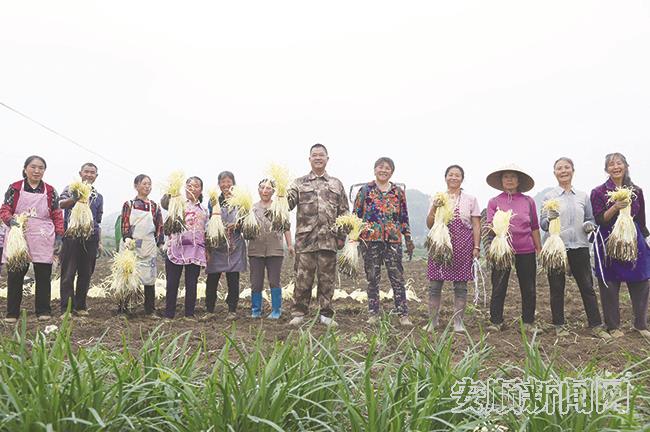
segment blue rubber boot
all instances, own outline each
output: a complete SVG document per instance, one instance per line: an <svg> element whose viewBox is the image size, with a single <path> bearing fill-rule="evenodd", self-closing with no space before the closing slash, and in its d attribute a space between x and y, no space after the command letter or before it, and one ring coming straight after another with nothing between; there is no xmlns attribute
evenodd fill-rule
<svg viewBox="0 0 650 432"><path fill-rule="evenodd" d="M260 318L261 316L262 300L262 293L260 292L254 292L252 293L251 294L251 317L254 318Z"/></svg>
<svg viewBox="0 0 650 432"><path fill-rule="evenodd" d="M271 314L267 317L270 319L279 319L281 316L282 294L282 288L271 288L271 296L272 310Z"/></svg>

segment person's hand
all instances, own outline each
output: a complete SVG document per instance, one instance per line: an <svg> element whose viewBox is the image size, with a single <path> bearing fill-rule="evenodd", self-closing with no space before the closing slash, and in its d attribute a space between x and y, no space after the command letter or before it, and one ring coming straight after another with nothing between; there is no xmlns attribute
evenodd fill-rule
<svg viewBox="0 0 650 432"><path fill-rule="evenodd" d="M615 201L612 207L619 211L627 207L631 204L631 201L629 200L623 200L619 201Z"/></svg>
<svg viewBox="0 0 650 432"><path fill-rule="evenodd" d="M295 257L295 248L292 246L288 246L287 249L289 255L293 257Z"/></svg>
<svg viewBox="0 0 650 432"><path fill-rule="evenodd" d="M413 253L415 249L415 247L414 243L411 238L407 238L405 241L406 249L406 253L408 256L410 261L413 257Z"/></svg>
<svg viewBox="0 0 650 432"><path fill-rule="evenodd" d="M103 254L104 252L104 248L102 242L98 243L97 253L96 254L96 258L100 258Z"/></svg>
<svg viewBox="0 0 650 432"><path fill-rule="evenodd" d="M443 206L444 202L442 200L438 198L433 200L432 205L435 209L436 208Z"/></svg>
<svg viewBox="0 0 650 432"><path fill-rule="evenodd" d="M549 221L551 221L558 218L559 216L559 212L556 210L548 210L547 215Z"/></svg>
<svg viewBox="0 0 650 432"><path fill-rule="evenodd" d="M480 248L476 247L474 247L472 254L474 259L475 257L477 260L480 256Z"/></svg>
<svg viewBox="0 0 650 432"><path fill-rule="evenodd" d="M20 225L16 219L15 217L12 217L9 222L9 226L10 228L16 226L14 227L19 227Z"/></svg>
<svg viewBox="0 0 650 432"><path fill-rule="evenodd" d="M596 228L595 224L589 221L583 223L583 231L587 234L589 234L593 232Z"/></svg>
<svg viewBox="0 0 650 432"><path fill-rule="evenodd" d="M70 194L70 198L72 199L74 203L78 202L80 198L79 192L76 190L72 190Z"/></svg>
<svg viewBox="0 0 650 432"><path fill-rule="evenodd" d="M54 255L59 256L61 253L63 241L61 236L57 235L56 237L55 235L54 250Z"/></svg>
<svg viewBox="0 0 650 432"><path fill-rule="evenodd" d="M131 238L125 238L124 240L124 244L126 248L130 250L134 250L136 247L136 242Z"/></svg>
<svg viewBox="0 0 650 432"><path fill-rule="evenodd" d="M345 246L345 240L337 239L337 249L340 250Z"/></svg>

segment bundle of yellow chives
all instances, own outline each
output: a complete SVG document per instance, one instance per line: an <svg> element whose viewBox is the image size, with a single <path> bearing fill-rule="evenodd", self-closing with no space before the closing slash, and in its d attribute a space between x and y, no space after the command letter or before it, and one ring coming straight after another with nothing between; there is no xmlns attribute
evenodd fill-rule
<svg viewBox="0 0 650 432"><path fill-rule="evenodd" d="M514 259L514 251L509 240L509 232L510 220L513 215L512 210L504 211L497 209L492 221L492 230L496 236L493 240L488 251L487 258L494 269L499 270L511 269Z"/></svg>
<svg viewBox="0 0 650 432"><path fill-rule="evenodd" d="M549 226L549 236L543 246L540 256L540 260L543 267L548 273L560 273L566 271L568 259L565 245L560 235L561 229L561 225L559 217L550 221ZM543 206L543 211L554 211L559 213L560 207L560 202L556 199L552 199L545 202Z"/></svg>
<svg viewBox="0 0 650 432"><path fill-rule="evenodd" d="M11 227L6 236L5 241L5 245L7 260L7 270L10 272L17 272L22 271L28 266L31 260L24 232L28 219L28 215L25 213L19 215L15 215L15 219L18 224Z"/></svg>
<svg viewBox="0 0 650 432"><path fill-rule="evenodd" d="M266 215L272 222L272 229L279 232L284 232L288 230L290 225L289 212L289 206L287 198L287 194L291 179L291 175L287 169L277 164L271 164L268 172L269 176L275 183L276 197L273 201Z"/></svg>
<svg viewBox="0 0 650 432"><path fill-rule="evenodd" d="M617 187L616 190L608 192L609 202L626 202L627 206L620 210L616 221L606 242L606 252L609 257L620 261L629 262L636 262L638 251L636 226L631 215L631 203L635 195L631 187Z"/></svg>
<svg viewBox="0 0 650 432"><path fill-rule="evenodd" d="M225 225L223 223L221 215L221 208L218 199L218 194L216 190L213 189L208 192L210 203L212 207L212 213L206 228L206 243L209 248L215 249L228 244Z"/></svg>
<svg viewBox="0 0 650 432"><path fill-rule="evenodd" d="M442 204L436 209L434 223L427 235L425 242L425 246L429 252L429 256L436 262L444 266L450 266L453 261L453 251L449 229L447 225L453 217L453 210L450 199L446 193L439 192L435 194L434 201Z"/></svg>
<svg viewBox="0 0 650 432"><path fill-rule="evenodd" d="M169 176L168 181L163 191L163 193L170 196L167 212L167 217L164 223L164 231L166 235L180 233L185 230L185 216L186 200L183 194L185 186L185 174L181 171L176 171Z"/></svg>
<svg viewBox="0 0 650 432"><path fill-rule="evenodd" d="M233 186L231 190L231 196L226 201L227 205L232 208L236 208L238 221L241 226L242 235L245 239L250 240L254 239L259 235L260 231L259 224L255 215L252 210L253 204L252 196L249 191L244 188L237 186Z"/></svg>
<svg viewBox="0 0 650 432"><path fill-rule="evenodd" d="M354 214L347 214L338 216L333 227L338 231L347 233L347 240L338 258L338 271L349 276L356 276L361 260L361 255L358 246L361 232L366 228L366 224L359 217Z"/></svg>
<svg viewBox="0 0 650 432"><path fill-rule="evenodd" d="M89 204L89 200L92 190L92 185L81 181L74 181L69 187L69 192L78 195L79 199L74 205L70 213L66 235L72 238L76 238L89 239L93 232L93 216Z"/></svg>
<svg viewBox="0 0 650 432"><path fill-rule="evenodd" d="M143 298L143 294L137 269L138 264L136 254L134 248L134 241L131 239L127 239L120 249L118 253L114 255L112 266L111 282L107 290L108 294L115 299L120 307L126 310L132 310Z"/></svg>

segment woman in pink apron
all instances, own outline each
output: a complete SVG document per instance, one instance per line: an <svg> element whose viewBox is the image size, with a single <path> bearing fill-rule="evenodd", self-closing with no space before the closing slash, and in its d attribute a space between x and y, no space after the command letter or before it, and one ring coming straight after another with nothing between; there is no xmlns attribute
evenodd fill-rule
<svg viewBox="0 0 650 432"><path fill-rule="evenodd" d="M206 266L205 231L207 220L207 211L201 206L203 183L199 177L190 177L186 182L186 189L185 230L180 233L171 235L167 240L167 256L165 264L167 285L166 290L166 309L165 316L170 319L174 319L181 275L185 270L185 309L184 314L186 319L194 319L194 315L197 295L197 284L201 269ZM160 203L166 210L169 200L169 195L164 195Z"/></svg>
<svg viewBox="0 0 650 432"><path fill-rule="evenodd" d="M38 156L30 156L25 162L23 172L23 180L12 183L5 195L5 199L0 211L0 218L7 226L11 227L17 224L14 216L21 214L29 215L24 232L34 270L36 284L35 293L35 311L39 321L49 320L51 316L50 298L51 294L51 276L54 257L60 250L61 240L63 233L63 218L62 213L58 206L58 195L53 187L43 182L42 178L47 166L45 160ZM19 316L23 290L23 282L29 266L17 271L8 271L7 279L8 285L6 323L15 323ZM7 260L7 251L4 247L2 258L4 264Z"/></svg>
<svg viewBox="0 0 650 432"><path fill-rule="evenodd" d="M466 305L467 293L467 282L473 280L472 267L474 258L478 258L480 251L480 210L476 198L464 192L461 187L464 177L464 170L459 165L452 165L445 170L445 179L448 188L447 193L454 207L453 217L448 226L450 233L453 250L453 264L449 266L444 266L429 259L428 268L428 277L430 281L429 304L431 316L431 321L425 329L432 332L438 325L441 300L441 290L445 281L453 281L454 293L454 332L465 332L463 320ZM434 225L435 213L440 203L434 202L427 217L427 225L430 229Z"/></svg>
<svg viewBox="0 0 650 432"><path fill-rule="evenodd" d="M157 275L157 268L156 261L158 253L158 247L162 245L164 241L162 213L159 206L153 201L148 198L152 187L151 177L141 174L134 179L134 186L138 195L132 200L125 202L122 209L121 228L122 238L134 240L136 253L138 260L137 269L141 282L144 286L144 310L146 315L154 319L159 319L155 312L155 283ZM127 312L121 308L119 312Z"/></svg>

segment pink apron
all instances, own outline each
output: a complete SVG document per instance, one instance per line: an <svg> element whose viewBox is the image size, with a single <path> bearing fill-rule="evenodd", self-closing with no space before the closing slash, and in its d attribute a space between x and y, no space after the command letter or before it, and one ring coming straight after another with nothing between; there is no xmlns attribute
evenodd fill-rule
<svg viewBox="0 0 650 432"><path fill-rule="evenodd" d="M30 216L26 223L25 236L32 262L39 263L52 264L54 257L55 229L54 224L50 216L47 190L42 193L33 193L24 191L24 183L16 206L15 215L26 213ZM6 248L3 249L2 263L6 263Z"/></svg>
<svg viewBox="0 0 650 432"><path fill-rule="evenodd" d="M428 276L429 280L455 281L470 281L474 279L472 271L473 255L473 231L471 227L467 227L462 221L457 201L454 211L454 216L452 220L448 225L450 233L453 250L453 263L450 267L445 267L435 262L429 258L428 265Z"/></svg>

